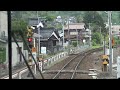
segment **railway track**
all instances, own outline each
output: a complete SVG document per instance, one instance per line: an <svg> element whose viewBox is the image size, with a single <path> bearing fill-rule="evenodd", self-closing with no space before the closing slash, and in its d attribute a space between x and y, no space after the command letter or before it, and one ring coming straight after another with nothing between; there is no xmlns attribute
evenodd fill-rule
<svg viewBox="0 0 120 90"><path fill-rule="evenodd" d="M78 54L71 54L69 58L66 59L67 63L63 63L65 64L60 66L62 67L57 67L56 70L49 70L44 73L51 73L55 75L52 75L52 79L74 79L75 78L77 73L81 73L88 74L89 72L90 71L78 70L78 68L80 65L82 61L82 59L83 61L85 57L88 57L86 56L94 52L102 50L102 48L98 48L96 49L88 50ZM62 68L58 70L57 71L58 68Z"/></svg>
<svg viewBox="0 0 120 90"><path fill-rule="evenodd" d="M53 70L46 70L45 73L49 74L47 73L52 73L55 74L51 76L53 80L54 79L74 79L77 72L78 73L82 73L87 74L90 72L82 70L78 70L77 71L78 67L82 61L85 57L93 52L98 51L103 49L101 48L97 49L94 49L82 52L78 54L70 54L68 58L66 58L66 60L61 61L63 62L61 66L55 68L57 69ZM21 77L21 74L25 72L26 70L27 72L27 68L25 67L21 69L20 69L13 73L12 77L15 78L16 76ZM3 77L0 78L3 79L7 79L10 77L7 75ZM67 64L66 62L67 60Z"/></svg>

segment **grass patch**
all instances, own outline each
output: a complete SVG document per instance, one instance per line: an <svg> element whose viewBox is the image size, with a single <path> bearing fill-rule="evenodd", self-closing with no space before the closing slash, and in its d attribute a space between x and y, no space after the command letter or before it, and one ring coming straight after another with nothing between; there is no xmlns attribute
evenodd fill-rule
<svg viewBox="0 0 120 90"><path fill-rule="evenodd" d="M4 48L0 48L0 63L4 63L6 60L6 49Z"/></svg>
<svg viewBox="0 0 120 90"><path fill-rule="evenodd" d="M92 46L92 49L99 48L102 46L98 45L96 46Z"/></svg>

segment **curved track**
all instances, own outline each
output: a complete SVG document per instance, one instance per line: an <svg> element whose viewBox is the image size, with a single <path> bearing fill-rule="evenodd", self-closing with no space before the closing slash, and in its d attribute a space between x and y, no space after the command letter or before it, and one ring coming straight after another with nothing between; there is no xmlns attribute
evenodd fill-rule
<svg viewBox="0 0 120 90"><path fill-rule="evenodd" d="M96 48L98 49L94 49L83 52L79 54L75 54L77 55L74 54L74 55L61 69L56 73L58 74L56 74L51 78L54 79L74 79L77 72L78 72L77 68L78 70L78 66L80 66L82 59L83 61L85 57L92 53L103 49L101 48ZM83 71L78 71L81 72Z"/></svg>

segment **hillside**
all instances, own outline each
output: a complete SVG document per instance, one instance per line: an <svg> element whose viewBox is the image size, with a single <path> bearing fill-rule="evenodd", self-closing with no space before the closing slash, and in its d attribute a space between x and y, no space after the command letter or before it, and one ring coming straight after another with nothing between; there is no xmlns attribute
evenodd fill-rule
<svg viewBox="0 0 120 90"><path fill-rule="evenodd" d="M57 17L58 16L60 16L64 18L69 16L70 17L74 17L72 16L76 17L77 21L77 22L81 22L83 20L84 12L86 11L38 11L39 16L42 17L46 17L50 19L48 20L52 20L51 21ZM13 18L24 18L22 19L27 20L27 18L33 17L37 17L37 11L13 11ZM112 23L115 24L120 24L120 11L113 11L112 14ZM107 23L107 13L104 11L98 11L99 13L102 17L105 23L106 21Z"/></svg>

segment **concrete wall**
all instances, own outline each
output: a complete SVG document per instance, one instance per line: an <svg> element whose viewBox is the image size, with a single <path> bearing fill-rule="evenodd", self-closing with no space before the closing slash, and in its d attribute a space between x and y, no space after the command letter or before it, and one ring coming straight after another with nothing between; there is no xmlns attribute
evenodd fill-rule
<svg viewBox="0 0 120 90"><path fill-rule="evenodd" d="M5 33L5 37L8 37L8 22L7 15L7 11L0 11L0 39L3 34L3 30ZM6 64L8 61L8 42L5 43L6 51Z"/></svg>
<svg viewBox="0 0 120 90"><path fill-rule="evenodd" d="M4 31L5 31L5 36L8 36L8 24L7 15L7 11L0 11L0 35L1 37L1 32Z"/></svg>
<svg viewBox="0 0 120 90"><path fill-rule="evenodd" d="M21 54L18 54L17 47L17 46L15 42L12 42L12 66L15 66L18 62L19 64L20 60L19 55ZM19 46L22 47L22 49L21 49L23 53L23 43L24 42L18 42ZM23 62L23 58L22 56L22 60Z"/></svg>

